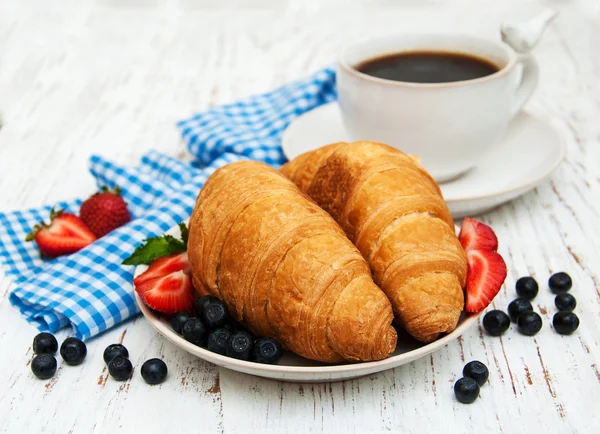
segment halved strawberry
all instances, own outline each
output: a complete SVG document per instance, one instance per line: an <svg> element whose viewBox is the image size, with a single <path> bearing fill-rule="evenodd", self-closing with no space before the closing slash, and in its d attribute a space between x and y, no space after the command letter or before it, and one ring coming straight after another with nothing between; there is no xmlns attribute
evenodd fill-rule
<svg viewBox="0 0 600 434"><path fill-rule="evenodd" d="M466 250L468 265L466 293L466 312L480 312L488 306L499 291L507 275L507 270L506 265L502 257L496 252L488 250Z"/></svg>
<svg viewBox="0 0 600 434"><path fill-rule="evenodd" d="M182 271L186 274L190 275L190 267L187 252L183 252L162 257L153 261L146 271L138 276L134 280L134 285L137 286L148 280L167 275L177 271Z"/></svg>
<svg viewBox="0 0 600 434"><path fill-rule="evenodd" d="M167 314L173 314L180 311L191 311L193 306L194 292L192 286L190 277L182 271L177 271L170 274L145 281L139 285L135 285L135 290L146 305L155 310Z"/></svg>
<svg viewBox="0 0 600 434"><path fill-rule="evenodd" d="M498 240L495 234L491 228L475 219L471 218L464 218L459 235L459 240L462 246L465 251L472 250L487 250L496 251L498 248Z"/></svg>

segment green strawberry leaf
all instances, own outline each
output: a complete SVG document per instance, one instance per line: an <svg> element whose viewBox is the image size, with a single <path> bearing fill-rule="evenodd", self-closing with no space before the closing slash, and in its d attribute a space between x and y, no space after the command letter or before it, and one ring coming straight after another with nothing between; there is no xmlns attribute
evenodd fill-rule
<svg viewBox="0 0 600 434"><path fill-rule="evenodd" d="M131 256L126 259L121 263L124 265L149 265L158 258L186 251L187 245L188 230L184 223L181 223L180 226L182 237L181 241L170 235L164 235L147 239L133 252Z"/></svg>
<svg viewBox="0 0 600 434"><path fill-rule="evenodd" d="M181 238L187 250L188 238L188 229L185 223L182 222L178 224L181 232Z"/></svg>

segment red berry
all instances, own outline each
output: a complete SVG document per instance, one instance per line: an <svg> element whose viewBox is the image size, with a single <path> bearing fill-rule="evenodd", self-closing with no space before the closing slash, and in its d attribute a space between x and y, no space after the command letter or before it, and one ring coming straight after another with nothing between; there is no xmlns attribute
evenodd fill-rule
<svg viewBox="0 0 600 434"><path fill-rule="evenodd" d="M497 251L498 247L498 240L492 229L488 226L472 218L465 218L462 223L459 238L462 246L465 251L472 250L486 250Z"/></svg>
<svg viewBox="0 0 600 434"><path fill-rule="evenodd" d="M162 257L153 261L146 271L138 276L134 280L134 285L138 286L147 281L152 279L170 274L176 271L184 271L184 273L189 274L190 272L190 267L187 252L180 253Z"/></svg>
<svg viewBox="0 0 600 434"><path fill-rule="evenodd" d="M157 311L168 314L173 314L180 311L191 312L193 305L194 293L190 277L182 271L177 271L165 276L147 280L139 285L135 286L136 291L144 303L149 307Z"/></svg>
<svg viewBox="0 0 600 434"><path fill-rule="evenodd" d="M103 187L101 192L95 194L82 203L80 210L81 219L85 222L93 233L99 238L107 234L117 228L127 223L132 219L126 203L120 195L120 190L117 186L113 190Z"/></svg>

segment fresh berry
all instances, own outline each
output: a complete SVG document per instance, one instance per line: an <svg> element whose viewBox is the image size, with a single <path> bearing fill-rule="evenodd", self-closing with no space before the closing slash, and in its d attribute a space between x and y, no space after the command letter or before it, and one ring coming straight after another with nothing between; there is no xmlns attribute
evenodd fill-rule
<svg viewBox="0 0 600 434"><path fill-rule="evenodd" d="M46 332L42 332L35 336L33 342L33 352L36 354L42 354L44 353L53 355L57 352L58 348L58 343L55 337L51 334Z"/></svg>
<svg viewBox="0 0 600 434"><path fill-rule="evenodd" d="M506 265L502 257L496 252L484 250L466 250L468 265L466 293L466 312L479 312L488 306L499 291L506 277L507 273Z"/></svg>
<svg viewBox="0 0 600 434"><path fill-rule="evenodd" d="M135 286L135 290L146 305L155 310L167 314L173 314L179 311L192 311L194 294L191 282L190 277L182 271L177 271L163 277L156 278L146 281L139 285Z"/></svg>
<svg viewBox="0 0 600 434"><path fill-rule="evenodd" d="M208 330L198 318L192 317L187 320L182 329L182 334L185 339L190 342L198 346L206 346L207 340Z"/></svg>
<svg viewBox="0 0 600 434"><path fill-rule="evenodd" d="M465 218L462 223L459 235L459 240L462 246L465 251L472 250L482 250L497 251L498 247L498 240L492 229L488 226L472 218Z"/></svg>
<svg viewBox="0 0 600 434"><path fill-rule="evenodd" d="M50 214L50 224L47 224L43 221L34 226L33 230L26 236L26 241L30 241L35 240L41 255L52 258L76 252L95 241L96 237L79 217L73 214L66 213L61 210L56 211L53 209Z"/></svg>
<svg viewBox="0 0 600 434"><path fill-rule="evenodd" d="M454 389L455 395L458 401L465 404L469 404L474 402L478 397L480 392L480 388L476 380L472 378L468 377L463 377L455 382Z"/></svg>
<svg viewBox="0 0 600 434"><path fill-rule="evenodd" d="M271 364L275 364L281 359L282 353L282 348L278 341L274 339L270 338L262 338L254 341L253 361L260 363Z"/></svg>
<svg viewBox="0 0 600 434"><path fill-rule="evenodd" d="M571 312L559 312L554 315L553 320L553 325L555 330L560 334L567 335L571 334L576 331L579 326L579 319L575 313Z"/></svg>
<svg viewBox="0 0 600 434"><path fill-rule="evenodd" d="M181 312L177 312L172 316L171 321L171 323L173 330L177 333L181 335L183 326L185 323L190 317L189 313L184 311L179 311Z"/></svg>
<svg viewBox="0 0 600 434"><path fill-rule="evenodd" d="M567 273L563 272L559 272L552 275L549 279L548 284L552 292L556 293L556 294L568 292L572 286L572 282L571 278Z"/></svg>
<svg viewBox="0 0 600 434"><path fill-rule="evenodd" d="M103 359L107 364L113 359L118 356L124 357L125 358L129 358L129 353L125 346L121 344L110 344L105 350L103 354Z"/></svg>
<svg viewBox="0 0 600 434"><path fill-rule="evenodd" d="M120 194L120 189L117 187L110 191L107 187L103 187L101 191L95 194L83 202L80 208L80 214L81 218L94 234L99 238L127 223L132 219L126 204Z"/></svg>
<svg viewBox="0 0 600 434"><path fill-rule="evenodd" d="M124 381L130 378L133 372L133 366L131 362L128 358L121 356L117 356L111 360L108 364L108 370L110 374L115 380L120 381Z"/></svg>
<svg viewBox="0 0 600 434"><path fill-rule="evenodd" d="M224 328L219 328L210 332L208 336L208 340L207 347L210 351L223 355L227 354L226 353L227 344L232 332Z"/></svg>
<svg viewBox="0 0 600 434"><path fill-rule="evenodd" d="M62 344L60 348L60 354L64 361L69 365L75 366L81 364L84 360L87 354L87 348L84 342L79 339L72 337L68 337Z"/></svg>
<svg viewBox="0 0 600 434"><path fill-rule="evenodd" d="M529 300L533 300L537 296L538 292L538 283L533 277L527 276L528 277L523 277L517 280L516 285L516 291L519 296L525 298Z"/></svg>
<svg viewBox="0 0 600 434"><path fill-rule="evenodd" d="M134 285L138 286L145 282L159 277L163 277L177 271L182 271L186 274L190 275L190 266L187 252L183 252L162 257L154 260L144 273L141 274L134 279Z"/></svg>
<svg viewBox="0 0 600 434"><path fill-rule="evenodd" d="M232 333L228 341L226 351L226 355L230 357L242 360L249 360L252 353L253 341L252 336L248 332L242 331L238 331L233 333Z"/></svg>
<svg viewBox="0 0 600 434"><path fill-rule="evenodd" d="M542 320L539 314L535 312L531 311L527 311L520 314L517 321L518 328L521 333L529 336L533 336L541 330L542 326Z"/></svg>
<svg viewBox="0 0 600 434"><path fill-rule="evenodd" d="M464 366L463 373L463 377L468 377L473 379L477 382L479 386L483 386L487 380L489 376L489 371L485 364L481 362L477 361L471 361Z"/></svg>
<svg viewBox="0 0 600 434"><path fill-rule="evenodd" d="M533 308L531 304L528 299L522 298L517 298L510 303L507 310L511 320L514 322L516 322L521 314L528 311L533 311Z"/></svg>
<svg viewBox="0 0 600 434"><path fill-rule="evenodd" d="M40 379L46 380L52 377L55 373L57 369L57 360L52 354L43 353L35 356L31 363L31 369L34 375Z"/></svg>
<svg viewBox="0 0 600 434"><path fill-rule="evenodd" d="M142 366L141 369L141 374L146 383L153 385L159 384L163 382L166 378L168 373L168 369L166 364L163 360L156 358L147 360Z"/></svg>
<svg viewBox="0 0 600 434"><path fill-rule="evenodd" d="M555 305L559 311L567 311L569 312L574 310L576 306L576 300L574 296L568 293L558 294L555 298Z"/></svg>
<svg viewBox="0 0 600 434"><path fill-rule="evenodd" d="M208 295L206 296L202 296L198 298L194 301L194 310L195 314L198 318L202 318L204 313L204 310L208 304L212 302L216 302L220 301L217 297Z"/></svg>
<svg viewBox="0 0 600 434"><path fill-rule="evenodd" d="M201 318L204 324L210 329L212 329L223 326L228 320L229 316L227 308L223 302L219 300L212 300L205 304L203 309Z"/></svg>
<svg viewBox="0 0 600 434"><path fill-rule="evenodd" d="M495 336L499 336L503 334L509 328L510 324L510 319L508 315L504 312L500 310L493 310L486 313L483 319L483 327L490 335Z"/></svg>

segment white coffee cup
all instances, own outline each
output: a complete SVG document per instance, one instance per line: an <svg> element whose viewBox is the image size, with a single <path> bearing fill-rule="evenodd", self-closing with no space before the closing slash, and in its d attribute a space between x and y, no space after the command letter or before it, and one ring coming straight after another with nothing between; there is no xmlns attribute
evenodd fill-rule
<svg viewBox="0 0 600 434"><path fill-rule="evenodd" d="M351 45L342 52L337 69L337 86L339 103L345 126L353 140L368 140L386 143L407 153L419 156L423 165L437 181L443 182L456 177L474 167L490 147L503 138L511 120L532 95L538 80L538 65L531 55L518 54L503 42L468 35L450 34L408 34L371 39ZM385 55L414 51L431 51L467 54L487 60L500 68L496 73L475 79L444 83L418 83L394 81L374 77L360 72L355 68L363 62Z"/></svg>

